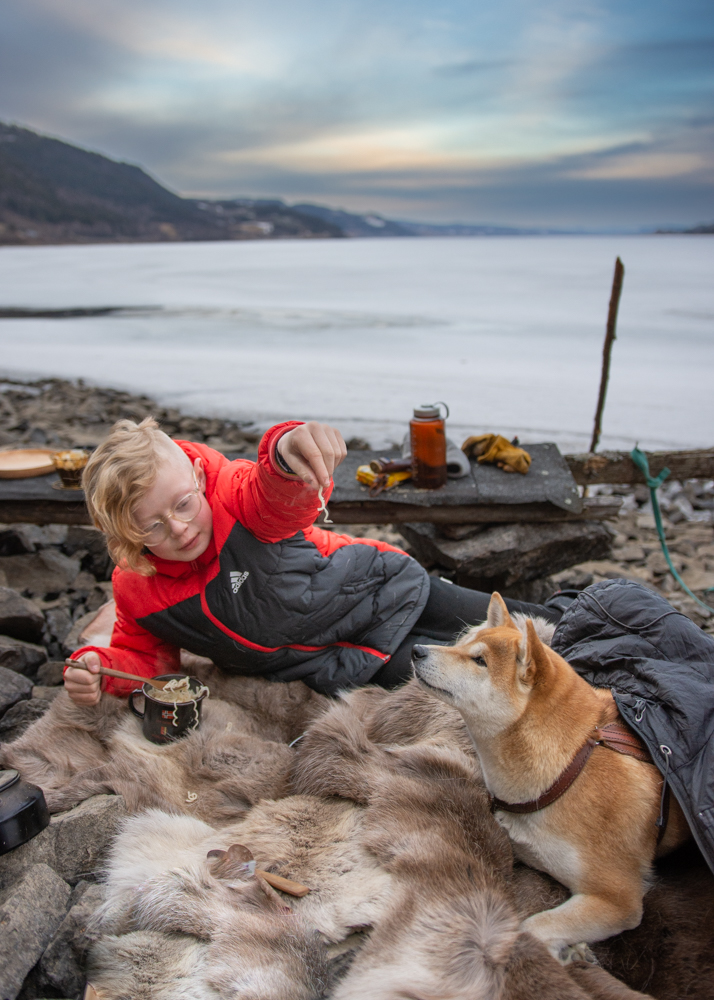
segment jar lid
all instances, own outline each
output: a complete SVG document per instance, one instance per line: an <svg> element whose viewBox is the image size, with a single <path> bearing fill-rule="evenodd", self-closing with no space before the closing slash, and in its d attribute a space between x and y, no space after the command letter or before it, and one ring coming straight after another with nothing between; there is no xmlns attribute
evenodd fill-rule
<svg viewBox="0 0 714 1000"><path fill-rule="evenodd" d="M414 417L419 418L429 418L433 419L440 418L441 415L438 404L423 404L419 407L414 409Z"/></svg>

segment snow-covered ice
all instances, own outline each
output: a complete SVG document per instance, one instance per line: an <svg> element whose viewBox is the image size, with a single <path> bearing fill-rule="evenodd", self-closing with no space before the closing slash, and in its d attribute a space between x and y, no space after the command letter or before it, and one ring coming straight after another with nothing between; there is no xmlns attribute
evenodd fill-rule
<svg viewBox="0 0 714 1000"><path fill-rule="evenodd" d="M601 447L711 447L714 427L714 240L707 237L618 237L338 240L0 248L0 306L56 308L98 306L160 307L106 318L0 320L2 374L74 377L148 393L188 412L256 420L262 427L283 417L330 419L348 436L358 434L377 446L401 437L413 405L442 399L450 403L452 437L491 429L521 435L522 440L557 440L563 448L585 448L589 442L599 380L603 337L615 256L621 255L626 271Z"/></svg>

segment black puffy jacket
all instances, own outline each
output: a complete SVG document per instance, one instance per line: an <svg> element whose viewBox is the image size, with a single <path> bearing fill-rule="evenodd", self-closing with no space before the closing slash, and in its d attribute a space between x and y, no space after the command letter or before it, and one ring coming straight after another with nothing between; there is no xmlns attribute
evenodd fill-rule
<svg viewBox="0 0 714 1000"><path fill-rule="evenodd" d="M714 872L714 640L657 594L635 581L616 579L594 584L583 591L565 612L556 629L552 645L590 685L610 688L623 719L646 743L654 761L666 778L686 817L698 845Z"/></svg>

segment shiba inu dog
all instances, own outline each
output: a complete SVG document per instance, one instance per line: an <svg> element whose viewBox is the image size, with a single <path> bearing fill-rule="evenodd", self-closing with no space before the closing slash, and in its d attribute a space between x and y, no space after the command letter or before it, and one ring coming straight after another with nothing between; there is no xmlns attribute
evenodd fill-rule
<svg viewBox="0 0 714 1000"><path fill-rule="evenodd" d="M557 958L569 944L599 941L640 924L652 859L685 841L690 831L674 798L666 831L658 844L662 778L641 743L638 757L627 755L640 741L622 725L614 726L619 714L609 690L593 688L539 637L538 630L553 629L552 624L511 617L500 595L492 595L486 624L470 629L453 647L415 645L412 658L417 679L436 697L455 708L462 714L478 755L496 819L507 831L517 856L526 863L552 875L573 893L564 904L528 917L521 927L543 941ZM622 742L616 748L607 737L614 732Z"/></svg>

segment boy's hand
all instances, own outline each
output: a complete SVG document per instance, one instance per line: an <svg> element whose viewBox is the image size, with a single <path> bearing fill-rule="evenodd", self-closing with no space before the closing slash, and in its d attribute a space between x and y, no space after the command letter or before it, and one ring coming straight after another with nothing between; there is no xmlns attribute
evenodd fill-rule
<svg viewBox="0 0 714 1000"><path fill-rule="evenodd" d="M87 669L68 667L64 675L64 682L65 688L72 701L79 705L88 706L98 704L101 696L101 677L98 671L101 665L101 659L96 652L88 652L79 657L77 662L86 664Z"/></svg>
<svg viewBox="0 0 714 1000"><path fill-rule="evenodd" d="M277 449L288 466L308 485L316 489L328 487L334 470L344 459L347 453L346 445L340 432L328 425L311 421L289 431L280 438L277 444Z"/></svg>

